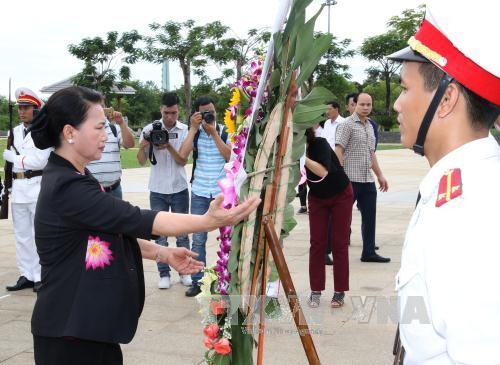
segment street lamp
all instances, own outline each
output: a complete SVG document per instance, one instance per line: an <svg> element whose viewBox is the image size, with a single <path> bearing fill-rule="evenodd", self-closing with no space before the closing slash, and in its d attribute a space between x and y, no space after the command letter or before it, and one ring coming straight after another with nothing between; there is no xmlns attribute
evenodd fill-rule
<svg viewBox="0 0 500 365"><path fill-rule="evenodd" d="M330 35L330 7L337 4L337 1L335 0L325 0L325 4L324 5L328 6L328 32Z"/></svg>

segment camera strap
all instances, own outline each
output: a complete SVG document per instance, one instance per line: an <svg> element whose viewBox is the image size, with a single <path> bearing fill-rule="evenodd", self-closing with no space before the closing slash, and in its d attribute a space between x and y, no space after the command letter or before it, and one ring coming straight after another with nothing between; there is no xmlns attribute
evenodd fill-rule
<svg viewBox="0 0 500 365"><path fill-rule="evenodd" d="M156 165L157 163L157 161L153 152L153 146L151 142L149 145L149 154L148 152L150 162L152 165Z"/></svg>

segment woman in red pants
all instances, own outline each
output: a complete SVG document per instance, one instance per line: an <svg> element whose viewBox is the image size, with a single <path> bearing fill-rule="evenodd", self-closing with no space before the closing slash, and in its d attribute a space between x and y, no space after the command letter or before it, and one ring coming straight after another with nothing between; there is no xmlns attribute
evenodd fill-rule
<svg viewBox="0 0 500 365"><path fill-rule="evenodd" d="M349 230L351 224L352 212L353 191L349 180L335 153L324 138L315 137L315 127L307 129L306 134L307 139L306 160L305 164L308 184L310 190L308 198L309 208L310 242L309 271L311 294L309 298L309 305L314 308L319 307L321 293L325 288L325 273L324 256L327 239L328 222L331 215L331 228L333 259L334 293L331 303L332 308L340 308L344 303L345 291L349 290L349 271L348 252Z"/></svg>

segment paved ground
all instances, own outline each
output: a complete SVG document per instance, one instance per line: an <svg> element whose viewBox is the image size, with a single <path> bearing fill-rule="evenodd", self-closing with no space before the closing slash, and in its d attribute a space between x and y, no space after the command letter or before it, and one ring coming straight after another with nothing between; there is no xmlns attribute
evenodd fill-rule
<svg viewBox="0 0 500 365"><path fill-rule="evenodd" d="M390 298L395 296L393 280L400 265L400 253L405 230L415 202L418 183L427 169L426 161L405 150L378 151L379 161L389 182L390 192L379 194L378 207L377 242L380 254L393 258L390 264L361 263L359 259L361 250L360 217L356 210L353 215L352 242L350 249L350 289L344 308L333 310L328 306L333 288L331 267L327 267L327 289L323 296L321 306L313 311L304 305L306 315L314 332L314 339L322 364L387 364L392 362L392 344L396 325L390 317ZM185 289L178 281L178 274L173 275L174 284L169 290L161 291L156 288L158 278L155 263L145 261L146 289L146 303L135 339L129 344L123 346L125 364L201 364L204 353L198 304L195 300L184 296ZM0 221L0 363L7 365L33 364L32 338L30 332L30 320L35 294L28 290L9 294L4 287L18 278L11 219ZM268 323L268 333L265 342L265 364L306 364L307 360L287 309L284 305L285 310L282 318ZM298 225L285 242L285 254L296 289L304 303L309 292L308 277L308 219L306 215L297 215ZM125 170L123 180L124 198L143 207L149 207L147 184L149 168ZM208 261L213 263L216 250L215 233L210 233L208 247Z"/></svg>

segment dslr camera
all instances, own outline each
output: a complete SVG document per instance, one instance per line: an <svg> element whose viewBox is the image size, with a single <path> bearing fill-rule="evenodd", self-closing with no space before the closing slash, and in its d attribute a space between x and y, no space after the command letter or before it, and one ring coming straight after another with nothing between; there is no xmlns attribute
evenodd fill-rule
<svg viewBox="0 0 500 365"><path fill-rule="evenodd" d="M213 113L209 111L202 111L204 112L200 112L203 120L207 123L213 123L215 121L215 117L214 113Z"/></svg>
<svg viewBox="0 0 500 365"><path fill-rule="evenodd" d="M155 121L152 125L152 129L149 134L144 133L144 137L147 141L156 146L159 146L168 144L170 139L174 139L178 138L177 133L170 133L162 128L162 121Z"/></svg>

